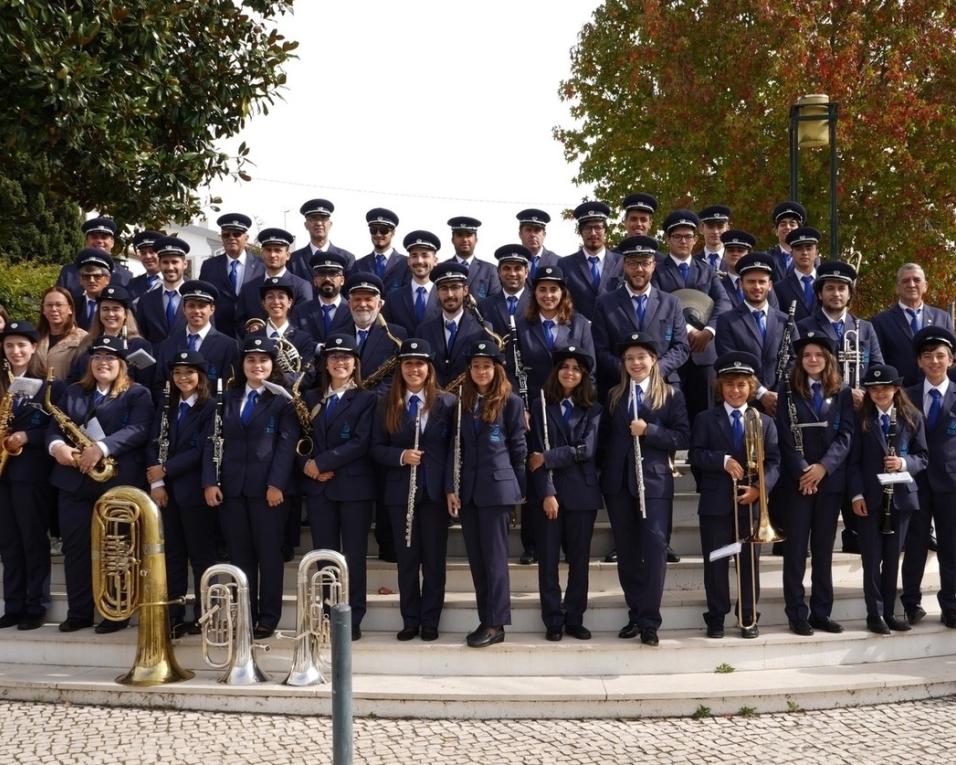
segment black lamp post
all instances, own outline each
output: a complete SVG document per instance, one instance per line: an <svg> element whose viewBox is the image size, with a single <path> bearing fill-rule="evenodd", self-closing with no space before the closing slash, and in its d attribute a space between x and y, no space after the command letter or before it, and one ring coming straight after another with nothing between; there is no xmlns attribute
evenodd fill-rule
<svg viewBox="0 0 956 765"><path fill-rule="evenodd" d="M840 258L838 230L837 195L837 183L838 171L836 129L838 114L838 103L830 101L827 95L810 95L800 98L790 109L789 137L790 145L790 199L799 202L799 157L801 148L818 148L829 147L830 160L830 259Z"/></svg>

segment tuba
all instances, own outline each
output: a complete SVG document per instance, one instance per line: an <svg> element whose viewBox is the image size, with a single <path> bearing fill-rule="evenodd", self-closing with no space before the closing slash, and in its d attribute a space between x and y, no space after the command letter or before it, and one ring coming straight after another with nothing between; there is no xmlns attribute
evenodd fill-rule
<svg viewBox="0 0 956 765"><path fill-rule="evenodd" d="M51 399L52 383L54 379L54 371L51 367L47 376L47 384L44 402L44 409L57 424L65 437L72 445L75 450L80 450L94 444L92 439L84 432L82 428L72 421L66 413L52 403ZM101 483L109 481L114 477L117 469L116 460L111 457L104 457L86 474L93 480ZM73 459L77 461L76 454Z"/></svg>
<svg viewBox="0 0 956 765"><path fill-rule="evenodd" d="M91 532L92 543L93 595L97 609L108 619L123 621L139 610L136 659L129 672L116 679L121 684L143 686L170 683L193 677L193 672L180 668L173 654L169 637L166 569L162 521L159 509L145 492L131 486L119 486L106 491L94 505Z"/></svg>
<svg viewBox="0 0 956 765"><path fill-rule="evenodd" d="M296 643L293 652L292 667L283 684L292 686L305 686L325 683L331 669L331 662L321 654L331 648L331 626L330 611L335 605L348 602L348 566L344 555L332 550L324 549L312 551L303 556L298 569L297 584L297 631L295 635L289 636L277 633L280 638L291 637Z"/></svg>
<svg viewBox="0 0 956 765"><path fill-rule="evenodd" d="M200 592L203 614L199 620L201 628L202 654L205 663L213 669L226 669L225 673L218 679L223 684L246 685L269 681L256 663L253 650L259 648L268 651L270 646L254 644L249 589L247 577L241 569L231 564L217 564L207 568L201 579ZM213 577L219 580L213 584Z"/></svg>

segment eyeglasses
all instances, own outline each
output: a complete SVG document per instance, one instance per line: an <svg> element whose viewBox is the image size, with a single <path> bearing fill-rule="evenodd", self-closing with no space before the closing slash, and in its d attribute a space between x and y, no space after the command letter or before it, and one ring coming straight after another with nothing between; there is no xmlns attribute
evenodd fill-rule
<svg viewBox="0 0 956 765"><path fill-rule="evenodd" d="M113 355L109 354L94 354L91 356L91 360L96 363L107 363L118 362L119 358Z"/></svg>
<svg viewBox="0 0 956 765"><path fill-rule="evenodd" d="M245 232L231 231L225 231L221 231L221 238L224 239L241 238Z"/></svg>
<svg viewBox="0 0 956 765"><path fill-rule="evenodd" d="M98 280L102 279L109 278L109 273L80 273L80 279Z"/></svg>
<svg viewBox="0 0 956 765"><path fill-rule="evenodd" d="M369 229L371 235L386 235L392 231L391 227L381 226L370 226Z"/></svg>
<svg viewBox="0 0 956 765"><path fill-rule="evenodd" d="M670 234L669 237L678 241L687 242L694 240L696 238L696 234Z"/></svg>

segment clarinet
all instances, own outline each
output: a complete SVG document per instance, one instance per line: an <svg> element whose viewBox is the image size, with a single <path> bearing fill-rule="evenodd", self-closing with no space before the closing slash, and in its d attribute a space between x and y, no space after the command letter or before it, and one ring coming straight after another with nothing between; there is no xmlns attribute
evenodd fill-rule
<svg viewBox="0 0 956 765"><path fill-rule="evenodd" d="M780 381L784 375L789 362L791 350L793 330L795 325L796 300L790 303L787 322L778 354L776 373L776 380Z"/></svg>
<svg viewBox="0 0 956 765"><path fill-rule="evenodd" d="M215 412L213 422L213 430L209 437L212 444L212 459L215 466L216 478L217 485L221 485L221 472L223 460L224 440L222 434L223 412L223 383L221 377L217 379L217 398Z"/></svg>
<svg viewBox="0 0 956 765"><path fill-rule="evenodd" d="M526 411L530 411L530 403L528 385L528 376L526 368L524 367L519 345L514 315L509 316L510 326L509 337L511 341L512 354L517 385L517 390L524 403Z"/></svg>
<svg viewBox="0 0 956 765"><path fill-rule="evenodd" d="M790 374L785 373L783 378L787 410L791 433L793 440L795 449L800 456L804 457L804 448L802 430L799 426L796 408L793 394L791 378Z"/></svg>
<svg viewBox="0 0 956 765"><path fill-rule="evenodd" d="M417 464L410 465L409 486L407 500L405 526L405 544L406 548L411 547L412 533L415 509L415 501L417 489ZM417 409L414 424L414 433L413 450L418 450L420 442L421 414L421 410Z"/></svg>
<svg viewBox="0 0 956 765"><path fill-rule="evenodd" d="M168 458L169 444L169 420L168 413L170 401L170 382L167 380L164 387L161 411L161 415L160 430L157 441L158 445L158 458L159 464L165 467Z"/></svg>
<svg viewBox="0 0 956 765"><path fill-rule="evenodd" d="M542 389L540 392L540 401L542 417L543 445L545 452L549 451L551 447L550 442L548 426L545 394ZM553 484L553 470L548 468L548 480Z"/></svg>
<svg viewBox="0 0 956 765"><path fill-rule="evenodd" d="M895 533L892 525L892 508L894 489L893 484L888 484L883 487L882 503L881 524L880 532L884 535L892 535ZM887 436L887 456L896 456L894 442L895 442L897 426L896 411L895 406L890 415L889 430Z"/></svg>
<svg viewBox="0 0 956 765"><path fill-rule="evenodd" d="M455 441L453 449L453 493L460 499L462 457L461 444L462 416L462 386L458 386L458 394L456 416L456 420Z"/></svg>
<svg viewBox="0 0 956 765"><path fill-rule="evenodd" d="M635 474L641 518L646 519L646 512L645 489L643 470L643 458L639 436L633 436L633 446L635 466ZM630 391L631 401L635 402L635 416L638 415L636 401L636 390L637 386L635 381L631 378L630 383Z"/></svg>

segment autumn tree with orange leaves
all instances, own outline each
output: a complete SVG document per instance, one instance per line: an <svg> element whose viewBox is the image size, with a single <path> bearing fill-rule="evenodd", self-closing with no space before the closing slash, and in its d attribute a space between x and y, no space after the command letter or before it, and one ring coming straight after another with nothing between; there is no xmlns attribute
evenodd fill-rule
<svg viewBox="0 0 956 765"><path fill-rule="evenodd" d="M907 260L922 263L931 285L930 301L943 306L956 296L956 107L956 5L949 0L845 1L795 0L785 3L756 1L606 0L591 16L571 53L571 76L561 84L561 97L570 103L574 125L554 129L569 161L578 165L577 182L595 185L597 195L615 206L630 191L646 191L657 195L663 211L684 205L695 209L722 202L733 209L733 225L753 232L764 249L775 241L770 222L771 208L789 194L788 128L790 107L802 94L824 93L838 103L840 253L827 253L829 174L827 150L802 151L800 188L812 224L821 230L823 257L860 253L864 257L855 311L866 316L890 303L895 269Z"/></svg>

